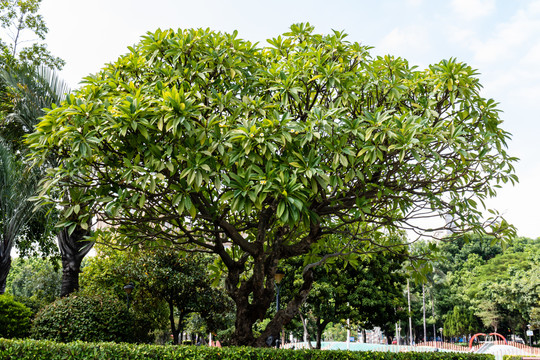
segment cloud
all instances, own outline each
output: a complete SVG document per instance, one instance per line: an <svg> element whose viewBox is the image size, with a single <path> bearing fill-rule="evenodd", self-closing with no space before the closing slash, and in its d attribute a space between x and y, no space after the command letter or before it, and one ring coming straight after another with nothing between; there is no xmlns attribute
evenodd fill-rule
<svg viewBox="0 0 540 360"><path fill-rule="evenodd" d="M377 47L379 49L396 56L400 56L411 59L418 57L415 55L428 52L431 46L428 34L430 33L420 26L409 26L407 27L395 28L383 38Z"/></svg>
<svg viewBox="0 0 540 360"><path fill-rule="evenodd" d="M493 13L495 9L495 0L453 0L451 4L453 10L459 15L467 20L473 20L487 16Z"/></svg>
<svg viewBox="0 0 540 360"><path fill-rule="evenodd" d="M526 9L518 10L516 14L511 17L509 21L498 26L489 38L484 41L478 40L470 42L475 52L475 59L480 62L490 62L499 61L503 58L513 58L521 56L529 51L529 47L533 46L536 40L536 35L540 30L540 1L530 3Z"/></svg>
<svg viewBox="0 0 540 360"><path fill-rule="evenodd" d="M530 47L529 48L526 53L520 61L520 65L525 66L523 67L535 66L535 67L539 65L540 63L540 40L537 41L537 42Z"/></svg>

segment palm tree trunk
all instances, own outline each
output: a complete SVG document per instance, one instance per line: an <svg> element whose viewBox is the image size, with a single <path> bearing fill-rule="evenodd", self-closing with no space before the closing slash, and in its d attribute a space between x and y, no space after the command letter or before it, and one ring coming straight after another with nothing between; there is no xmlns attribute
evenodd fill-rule
<svg viewBox="0 0 540 360"><path fill-rule="evenodd" d="M6 253L1 253L0 256L0 295L4 294L5 292L7 276L8 276L11 266L11 257L9 253L5 254Z"/></svg>

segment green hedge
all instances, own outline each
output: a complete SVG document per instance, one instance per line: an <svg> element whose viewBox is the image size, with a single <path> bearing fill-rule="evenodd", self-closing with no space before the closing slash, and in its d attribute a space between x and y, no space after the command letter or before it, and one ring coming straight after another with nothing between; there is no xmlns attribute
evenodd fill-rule
<svg viewBox="0 0 540 360"><path fill-rule="evenodd" d="M220 360L329 360L337 359L360 360L388 360L392 359L403 360L493 360L494 356L485 354L447 353L443 352L417 353L363 352L331 351L309 350L282 350L239 347L213 348L215 347L141 345L108 343L95 343L75 342L66 344L49 341L0 339L0 359L26 360L95 359L128 359L132 360L145 359Z"/></svg>
<svg viewBox="0 0 540 360"><path fill-rule="evenodd" d="M14 300L12 296L4 294L0 296L0 337L11 338L23 338L29 335L31 328L31 323L30 318L32 314L30 310L23 304Z"/></svg>

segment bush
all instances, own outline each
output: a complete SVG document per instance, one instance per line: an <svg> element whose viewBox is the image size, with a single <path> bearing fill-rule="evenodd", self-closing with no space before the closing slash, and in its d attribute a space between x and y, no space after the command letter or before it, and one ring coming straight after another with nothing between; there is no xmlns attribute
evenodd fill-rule
<svg viewBox="0 0 540 360"><path fill-rule="evenodd" d="M32 313L26 306L14 300L12 296L6 295L0 295L0 337L11 338L20 338L28 336L30 334L31 326L30 318Z"/></svg>
<svg viewBox="0 0 540 360"><path fill-rule="evenodd" d="M148 329L133 317L131 312L127 311L125 303L121 302L113 297L101 294L92 296L75 293L67 297L59 299L41 310L36 317L32 331L34 339L44 339L62 342L69 342L78 340L87 341L144 342L148 340Z"/></svg>
<svg viewBox="0 0 540 360"><path fill-rule="evenodd" d="M65 344L61 344L49 341L21 340L8 340L0 339L0 359L35 360L85 359L113 359L117 360L126 359L133 360L162 359L197 360L201 359L210 360L335 360L343 359L354 360L493 360L493 355L485 354L452 353L442 352L421 353L409 352L396 353L386 352L359 352L337 351L260 349L245 347L228 347L220 348L201 346L168 346L98 343L93 344L80 342Z"/></svg>

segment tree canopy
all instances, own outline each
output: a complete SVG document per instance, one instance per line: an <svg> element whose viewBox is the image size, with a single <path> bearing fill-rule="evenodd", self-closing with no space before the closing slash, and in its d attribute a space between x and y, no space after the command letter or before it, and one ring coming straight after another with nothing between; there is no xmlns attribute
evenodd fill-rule
<svg viewBox="0 0 540 360"><path fill-rule="evenodd" d="M24 64L36 66L43 65L47 66L51 68L60 69L64 66L65 61L52 55L48 50L46 44L42 43L46 36L48 29L44 20L43 16L38 13L41 4L41 0L0 0L0 27L4 30L0 42L0 62L2 66L7 65L12 66L18 64ZM32 39L30 40L24 37L29 31L33 36L37 36L38 40ZM30 46L20 46L28 41L32 42Z"/></svg>
<svg viewBox="0 0 540 360"><path fill-rule="evenodd" d="M306 301L304 308L308 316L314 319L316 331L316 347L321 349L322 334L328 324L337 323L344 319L348 319L362 329L371 329L375 327L381 327L386 334L392 329L392 325L404 315L399 313L398 308L406 308L406 300L403 294L405 281L405 275L402 270L405 253L400 256L379 253L368 259L364 259L356 266L349 265L344 268L341 261L328 268L320 267L314 271L314 284Z"/></svg>
<svg viewBox="0 0 540 360"><path fill-rule="evenodd" d="M222 290L212 286L212 280L209 276L209 267L212 263L212 259L209 255L199 254L181 253L170 249L149 250L136 252L132 251L119 251L103 247L98 250L98 256L90 258L85 264L81 279L82 292L88 294L100 292L109 289L115 289L116 295L123 299L125 295L123 287L127 282L133 282L135 289L132 295L133 299L133 307L138 315L148 317L153 326L157 328L168 321L169 329L166 334L172 334L174 344L178 344L190 315L196 313L200 318L200 323L209 331L221 330L224 325L223 316L224 312L231 311L231 301ZM163 318L163 309L168 310L168 314Z"/></svg>
<svg viewBox="0 0 540 360"><path fill-rule="evenodd" d="M65 226L86 226L95 215L124 237L125 246L173 244L179 248L217 253L227 274L227 291L236 303L236 344L261 344L292 318L306 298L313 281L313 267L337 255L354 262L354 254L367 254L404 245L388 236L404 229L422 231L423 225L414 220L446 213L454 217L453 229L478 231L514 230L495 215L484 222L482 200L494 195L497 184L516 181L512 158L505 150L510 134L502 128L496 101L482 98L476 70L454 59L444 60L421 71L397 56L371 57L367 46L347 41L344 33L336 31L328 35L317 35L309 24L296 24L285 34L269 40L267 47L259 47L232 34L203 30L159 30L147 33L128 53L84 80L84 85L61 105L49 110L28 140L37 161L55 154L63 159L42 184L44 201L55 201L67 207ZM265 314L273 299L275 273L281 261L298 256L304 257L303 285L285 308L279 311L258 339L253 338L252 325ZM76 199L66 194L76 188L82 195Z"/></svg>

